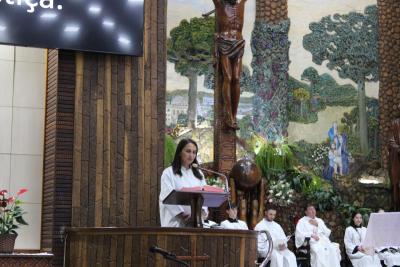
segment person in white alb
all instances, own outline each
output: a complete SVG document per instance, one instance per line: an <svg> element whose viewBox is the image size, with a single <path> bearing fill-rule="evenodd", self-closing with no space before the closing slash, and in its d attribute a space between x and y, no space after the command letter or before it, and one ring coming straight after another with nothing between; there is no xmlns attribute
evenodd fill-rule
<svg viewBox="0 0 400 267"><path fill-rule="evenodd" d="M322 219L316 217L316 208L312 205L308 205L305 210L306 216L305 216L299 220L296 226L295 237L295 242L297 248L303 245L306 238L310 238L311 260L311 267L340 267L340 263L341 257L340 253L339 244L331 242L329 239L331 232L322 220Z"/></svg>
<svg viewBox="0 0 400 267"><path fill-rule="evenodd" d="M381 266L379 257L375 254L373 250L367 254L367 250L361 246L362 241L364 240L367 229L362 225L362 216L360 212L356 212L352 215L352 219L349 227L346 228L345 232L344 241L346 252L353 266L354 267L379 267ZM372 254L374 255L367 255Z"/></svg>
<svg viewBox="0 0 400 267"><path fill-rule="evenodd" d="M265 211L265 218L256 225L254 229L256 231L268 231L272 239L273 249L272 251L270 267L297 267L296 256L287 247L287 238L281 226L277 223L274 220L276 216L276 209L272 206L268 206ZM259 262L262 262L267 255L265 254L267 253L269 244L265 234L258 234L258 252Z"/></svg>
<svg viewBox="0 0 400 267"><path fill-rule="evenodd" d="M203 209L201 213L202 217L203 228L210 228L214 227L218 225L217 223L213 221L208 219L209 214L210 214L208 209L206 210Z"/></svg>
<svg viewBox="0 0 400 267"><path fill-rule="evenodd" d="M172 205L167 205L162 203L165 198L174 190L178 190L184 187L189 187L202 186L206 185L206 180L200 170L191 166L195 163L198 164L196 157L197 157L198 147L195 141L191 139L182 139L179 143L177 147L174 159L171 166L165 169L161 177L161 189L159 197L160 216L161 226L164 227L185 227L190 220L191 214L190 206ZM203 207L203 210L208 213L206 207Z"/></svg>
<svg viewBox="0 0 400 267"><path fill-rule="evenodd" d="M228 204L226 211L228 215L228 219L221 222L220 226L224 229L244 230L248 230L248 226L247 226L246 222L242 221L237 219L237 213L238 211L236 205L232 204L230 204L229 206Z"/></svg>

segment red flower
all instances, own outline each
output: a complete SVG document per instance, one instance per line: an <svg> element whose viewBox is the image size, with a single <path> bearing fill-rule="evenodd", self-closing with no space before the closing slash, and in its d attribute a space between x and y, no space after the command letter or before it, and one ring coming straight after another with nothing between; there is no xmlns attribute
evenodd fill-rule
<svg viewBox="0 0 400 267"><path fill-rule="evenodd" d="M7 201L0 201L0 206L4 208L7 207Z"/></svg>
<svg viewBox="0 0 400 267"><path fill-rule="evenodd" d="M7 190L1 190L0 192L0 196L4 196L7 192Z"/></svg>
<svg viewBox="0 0 400 267"><path fill-rule="evenodd" d="M9 204L15 201L15 197L10 197L7 199L7 203L9 203Z"/></svg>
<svg viewBox="0 0 400 267"><path fill-rule="evenodd" d="M23 188L22 190L21 188L17 194L18 196L23 194L29 190Z"/></svg>

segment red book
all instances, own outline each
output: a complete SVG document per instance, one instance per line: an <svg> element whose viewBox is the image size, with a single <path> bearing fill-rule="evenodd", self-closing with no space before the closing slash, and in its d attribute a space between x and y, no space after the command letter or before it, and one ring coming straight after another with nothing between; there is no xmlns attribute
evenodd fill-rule
<svg viewBox="0 0 400 267"><path fill-rule="evenodd" d="M221 193L225 192L223 188L212 186L206 185L204 186L188 187L184 187L180 189L180 191L195 192L208 192Z"/></svg>

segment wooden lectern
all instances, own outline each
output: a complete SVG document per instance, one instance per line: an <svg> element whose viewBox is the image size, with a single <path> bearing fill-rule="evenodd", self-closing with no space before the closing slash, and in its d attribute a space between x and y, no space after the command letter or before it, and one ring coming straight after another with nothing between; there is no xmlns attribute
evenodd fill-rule
<svg viewBox="0 0 400 267"><path fill-rule="evenodd" d="M191 223L193 227L202 228L202 224L201 211L203 206L212 207L220 207L228 198L228 193L224 192L211 192L204 190L198 190L197 188L194 190L188 190L191 188L187 188L184 190L174 190L163 200L163 204L174 205L185 205L191 207Z"/></svg>

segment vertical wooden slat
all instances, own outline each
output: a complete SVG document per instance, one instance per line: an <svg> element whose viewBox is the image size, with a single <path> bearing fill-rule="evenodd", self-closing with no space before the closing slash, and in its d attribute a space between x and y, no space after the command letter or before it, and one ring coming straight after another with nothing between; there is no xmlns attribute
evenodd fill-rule
<svg viewBox="0 0 400 267"><path fill-rule="evenodd" d="M143 64L143 60L144 59L140 58L138 63L140 64L138 68L139 72L138 89L138 102L137 106L138 120L137 124L138 146L138 180L137 184L138 184L137 190L138 194L137 199L137 225L144 225L144 204L145 200L144 198L145 188L144 183L145 177L144 170L145 162L144 131L144 123L145 119L144 108L145 103L144 99L144 80L143 73L144 75Z"/></svg>
<svg viewBox="0 0 400 267"><path fill-rule="evenodd" d="M241 238L240 241L240 265L238 266L243 267L245 266L245 243L246 239L245 238Z"/></svg>
<svg viewBox="0 0 400 267"><path fill-rule="evenodd" d="M75 136L74 141L74 153L73 162L74 166L73 171L73 189L74 187L72 202L72 208L73 212L72 217L72 226L80 226L80 210L81 202L80 194L82 170L81 164L82 158L82 122L83 118L82 109L83 79L83 67L84 61L82 53L76 53L76 76L75 99L74 128L74 132Z"/></svg>
<svg viewBox="0 0 400 267"><path fill-rule="evenodd" d="M129 267L133 265L132 258L130 257L132 249L132 243L133 239L131 235L127 235L129 236L125 236L124 245L124 257L123 266Z"/></svg>
<svg viewBox="0 0 400 267"><path fill-rule="evenodd" d="M105 75L104 110L104 146L103 159L104 157L103 180L102 196L103 206L103 210L102 225L105 226L109 225L110 204L111 200L111 150L111 143L110 139L111 131L111 58L109 54L105 58L105 70L104 77Z"/></svg>
<svg viewBox="0 0 400 267"><path fill-rule="evenodd" d="M96 187L95 196L95 221L94 226L98 227L102 226L103 208L103 200L102 202L103 194L103 180L104 166L103 162L104 138L104 90L104 56L99 57L97 72L97 87L96 110L96 116L97 114L96 123L96 170L95 189Z"/></svg>
<svg viewBox="0 0 400 267"><path fill-rule="evenodd" d="M111 199L109 222L109 226L116 226L117 216L117 175L116 171L117 163L117 110L117 74L118 65L115 56L113 56L111 62L112 62L111 75L111 119L110 150L110 166L111 170L110 185L110 193Z"/></svg>
<svg viewBox="0 0 400 267"><path fill-rule="evenodd" d="M135 226L137 225L137 213L139 189L139 150L138 125L139 117L138 112L139 92L139 61L136 57L132 61L131 77L132 81L131 114L131 127L132 125L131 141L132 141L130 150L131 154L131 171L130 200L129 204L130 210L130 225Z"/></svg>
<svg viewBox="0 0 400 267"><path fill-rule="evenodd" d="M87 215L87 223L84 225L93 227L95 223L95 211L96 183L97 155L96 151L97 147L97 128L97 94L98 90L97 77L98 72L97 70L98 54L89 53L88 56L88 61L86 65L88 66L88 73L89 77L85 77L85 80L88 80L88 84L89 96L88 100L89 102L88 114L89 122L88 134L89 138L88 147L88 153L87 157L88 161L88 172L89 172L87 182L87 210L85 211Z"/></svg>
<svg viewBox="0 0 400 267"><path fill-rule="evenodd" d="M125 64L124 69L125 73L124 86L124 109L125 113L124 120L124 148L123 179L123 204L124 208L123 213L123 217L124 225L129 225L129 221L130 206L129 208L130 201L130 197L131 189L130 185L131 177L131 158L130 160L131 155L130 150L132 146L132 140L131 136L132 132L131 119L131 100L132 96L131 89L132 89L131 84L132 84L131 79L131 60L128 56L123 59Z"/></svg>

